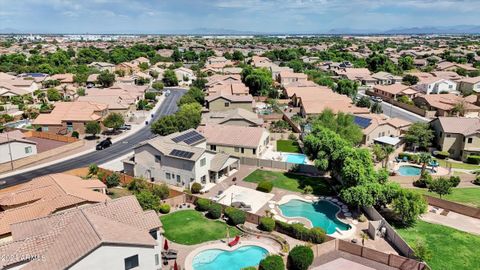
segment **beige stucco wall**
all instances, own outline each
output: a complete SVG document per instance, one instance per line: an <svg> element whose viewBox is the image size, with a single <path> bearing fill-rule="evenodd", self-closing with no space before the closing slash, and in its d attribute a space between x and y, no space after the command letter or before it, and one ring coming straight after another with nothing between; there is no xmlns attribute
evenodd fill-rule
<svg viewBox="0 0 480 270"><path fill-rule="evenodd" d="M37 148L35 144L27 143L18 141L14 141L9 143L0 144L0 164L11 161L10 160L10 151L12 160L15 160L23 158L37 154ZM29 146L31 151L30 153L26 153L26 148L28 148Z"/></svg>
<svg viewBox="0 0 480 270"><path fill-rule="evenodd" d="M364 136L364 144L366 145L370 145L374 143L374 139L385 136L391 136L398 137L400 132L394 127L390 125L386 124L385 125L381 125L376 128L372 131Z"/></svg>
<svg viewBox="0 0 480 270"><path fill-rule="evenodd" d="M262 156L265 151L270 139L270 135L266 130L262 135L260 142L255 149L255 154L252 152L254 152L254 148L249 148L238 146L238 147L227 145L215 145L216 147L216 152L229 154L233 156L240 157L254 157L258 158ZM207 149L208 149L212 150L211 145L212 144L207 144ZM242 151L242 147L243 149L243 154Z"/></svg>
<svg viewBox="0 0 480 270"><path fill-rule="evenodd" d="M227 100L222 98L219 98L211 102L209 102L209 110L212 111L222 111L234 109L238 108L242 108L246 110L252 111L252 103L250 102L233 102L233 103ZM225 104L230 104L226 107Z"/></svg>

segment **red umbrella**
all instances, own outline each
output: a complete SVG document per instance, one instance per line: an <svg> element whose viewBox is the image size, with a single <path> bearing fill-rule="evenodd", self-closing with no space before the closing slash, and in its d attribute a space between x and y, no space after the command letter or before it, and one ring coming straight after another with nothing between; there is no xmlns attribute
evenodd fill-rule
<svg viewBox="0 0 480 270"><path fill-rule="evenodd" d="M168 244L167 239L165 239L164 244L164 245L163 249L167 251L168 249L169 251L169 247Z"/></svg>
<svg viewBox="0 0 480 270"><path fill-rule="evenodd" d="M175 260L173 269L176 270L178 270L178 268L176 260Z"/></svg>

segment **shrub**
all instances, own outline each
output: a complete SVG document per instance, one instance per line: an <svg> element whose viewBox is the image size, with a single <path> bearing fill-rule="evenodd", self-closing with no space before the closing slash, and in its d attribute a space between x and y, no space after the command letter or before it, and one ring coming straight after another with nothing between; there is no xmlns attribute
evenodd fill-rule
<svg viewBox="0 0 480 270"><path fill-rule="evenodd" d="M78 139L79 137L79 133L77 131L73 131L71 137L73 137Z"/></svg>
<svg viewBox="0 0 480 270"><path fill-rule="evenodd" d="M5 107L4 106L0 106L0 111L5 111Z"/></svg>
<svg viewBox="0 0 480 270"><path fill-rule="evenodd" d="M216 203L211 203L208 208L208 216L211 218L216 219L220 218L220 217L222 213L222 208L220 204Z"/></svg>
<svg viewBox="0 0 480 270"><path fill-rule="evenodd" d="M163 183L158 185L156 184L152 185L151 188L152 193L159 198L163 200L169 197L170 189L169 189L167 184Z"/></svg>
<svg viewBox="0 0 480 270"><path fill-rule="evenodd" d="M191 192L192 194L196 194L200 193L200 191L202 188L201 184L196 182L192 184L191 188Z"/></svg>
<svg viewBox="0 0 480 270"><path fill-rule="evenodd" d="M314 257L313 252L311 248L307 246L296 246L289 252L287 262L287 269L292 270L307 270L308 268L313 262Z"/></svg>
<svg viewBox="0 0 480 270"><path fill-rule="evenodd" d="M419 240L417 240L412 247L413 251L414 249L414 254L416 258L421 260L423 261L427 261L431 259L432 257L432 253L430 249L425 245L425 243Z"/></svg>
<svg viewBox="0 0 480 270"><path fill-rule="evenodd" d="M419 179L413 182L413 185L417 187L424 188L428 187L429 183L431 183L432 179L432 176L426 170L420 177Z"/></svg>
<svg viewBox="0 0 480 270"><path fill-rule="evenodd" d="M245 213L242 211L233 207L227 207L224 212L228 219L228 222L232 225L236 225L245 223L246 217Z"/></svg>
<svg viewBox="0 0 480 270"><path fill-rule="evenodd" d="M313 189L312 186L308 185L304 187L303 192L305 194L311 194L313 193Z"/></svg>
<svg viewBox="0 0 480 270"><path fill-rule="evenodd" d="M282 257L278 255L269 255L260 261L259 266L259 270L284 270L285 268L285 266Z"/></svg>
<svg viewBox="0 0 480 270"><path fill-rule="evenodd" d="M94 164L90 164L88 168L88 174L91 175L95 175L97 174L99 169L98 166L99 165Z"/></svg>
<svg viewBox="0 0 480 270"><path fill-rule="evenodd" d="M367 220L366 216L363 214L361 214L358 219L359 222L366 222Z"/></svg>
<svg viewBox="0 0 480 270"><path fill-rule="evenodd" d="M159 212L163 214L165 214L169 213L171 208L169 204L165 203L163 204L161 204L159 208Z"/></svg>
<svg viewBox="0 0 480 270"><path fill-rule="evenodd" d="M267 193L271 192L271 191L273 187L273 183L271 181L263 180L259 182L257 187L256 190Z"/></svg>
<svg viewBox="0 0 480 270"><path fill-rule="evenodd" d="M439 158L440 159L444 159L448 158L450 154L449 153L448 151L434 151L433 153L435 157Z"/></svg>
<svg viewBox="0 0 480 270"><path fill-rule="evenodd" d="M265 231L270 232L274 230L275 226L275 220L269 217L262 217L260 220L260 229Z"/></svg>
<svg viewBox="0 0 480 270"><path fill-rule="evenodd" d="M461 181L459 176L451 176L449 179L450 182L452 187L457 187L459 185L460 181Z"/></svg>
<svg viewBox="0 0 480 270"><path fill-rule="evenodd" d="M148 100L155 100L156 98L156 93L152 92L146 92L144 95L145 99Z"/></svg>
<svg viewBox="0 0 480 270"><path fill-rule="evenodd" d="M475 180L473 182L474 184L479 185L480 185L480 174L477 174Z"/></svg>
<svg viewBox="0 0 480 270"><path fill-rule="evenodd" d="M480 156L476 155L469 155L466 160L466 163L472 164L476 164L476 165L480 164Z"/></svg>
<svg viewBox="0 0 480 270"><path fill-rule="evenodd" d="M310 229L306 228L303 224L299 223L288 224L287 222L276 221L276 227L280 229L281 232L286 234L292 237L300 240L307 241L317 244L323 243L326 237L323 229L319 228Z"/></svg>
<svg viewBox="0 0 480 270"><path fill-rule="evenodd" d="M288 137L289 140L296 142L297 138L293 133L290 133Z"/></svg>
<svg viewBox="0 0 480 270"><path fill-rule="evenodd" d="M96 174L97 179L103 182L106 178L106 176L105 172L101 171L98 171L97 176Z"/></svg>
<svg viewBox="0 0 480 270"><path fill-rule="evenodd" d="M324 230L322 228L318 227L315 227L309 230L311 231L309 232L310 236L310 241L313 243L322 243L324 242L326 238L326 234Z"/></svg>
<svg viewBox="0 0 480 270"><path fill-rule="evenodd" d="M211 203L211 201L207 199L203 198L199 198L196 202L196 206L198 211L208 211Z"/></svg>
<svg viewBox="0 0 480 270"><path fill-rule="evenodd" d="M108 188L115 187L119 185L120 181L120 177L117 173L113 173L106 177L106 184Z"/></svg>

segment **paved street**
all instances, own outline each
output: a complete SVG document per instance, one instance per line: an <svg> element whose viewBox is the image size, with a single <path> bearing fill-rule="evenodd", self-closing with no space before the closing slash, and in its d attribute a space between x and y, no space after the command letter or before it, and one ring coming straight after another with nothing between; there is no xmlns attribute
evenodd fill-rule
<svg viewBox="0 0 480 270"><path fill-rule="evenodd" d="M428 119L416 114L393 105L387 102L382 102L381 105L383 110L383 114L384 114L390 117L395 117L411 122L423 122L425 123L430 121L430 119ZM359 91L357 95L361 97L365 96L370 97L363 92L365 91Z"/></svg>
<svg viewBox="0 0 480 270"><path fill-rule="evenodd" d="M96 151L55 164L42 168L36 169L0 179L2 181L7 181L0 189L28 181L35 177L37 177L48 174L57 173L81 167L85 167L92 163L99 164L112 160L132 151L133 148L139 143L146 140L153 135L150 130L150 123L137 132L119 142L114 143L111 147L101 151ZM174 113L177 109L177 100L187 91L182 89L175 89L169 88L172 89L171 93L164 101L157 111L154 116L155 119Z"/></svg>

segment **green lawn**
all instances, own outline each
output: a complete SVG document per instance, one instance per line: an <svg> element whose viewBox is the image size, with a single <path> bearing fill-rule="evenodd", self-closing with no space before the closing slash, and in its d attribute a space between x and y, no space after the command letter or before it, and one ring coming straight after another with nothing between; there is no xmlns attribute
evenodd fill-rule
<svg viewBox="0 0 480 270"><path fill-rule="evenodd" d="M279 172L264 170L257 169L245 178L244 177L244 181L250 182L257 183L263 180L267 180L272 181L274 187L288 190L296 192L302 192L304 187L308 185L312 186L314 192L313 193L317 195L331 195L333 192L330 185L325 178L318 178L300 175L289 173Z"/></svg>
<svg viewBox="0 0 480 270"><path fill-rule="evenodd" d="M417 239L425 243L432 253L432 259L427 262L433 270L458 270L477 269L480 265L480 257L478 253L478 248L480 245L480 236L467 233L448 227L440 225L428 223L423 221L418 221L414 227L405 229L396 229L404 240L412 246Z"/></svg>
<svg viewBox="0 0 480 270"><path fill-rule="evenodd" d="M230 233L230 237L240 234L239 230L224 223L218 220L211 220L204 217L202 213L194 210L182 210L184 211L179 211L166 215L160 217L165 233L165 237L169 240L181 244L188 245L192 245L214 240L221 239L226 237L226 229L229 228Z"/></svg>
<svg viewBox="0 0 480 270"><path fill-rule="evenodd" d="M471 206L478 207L480 208L480 188L476 188L474 187L472 188L454 188L452 189L452 193L448 195L442 196L442 199L460 203ZM414 189L414 190L423 194L424 194L435 197L440 197L435 193L429 192L428 189Z"/></svg>
<svg viewBox="0 0 480 270"><path fill-rule="evenodd" d="M284 152L298 153L302 153L302 152L299 145L297 141L287 140L278 140L276 145L277 147L277 151Z"/></svg>
<svg viewBox="0 0 480 270"><path fill-rule="evenodd" d="M480 169L480 165L471 164L465 163L456 162L452 161L449 161L438 159L437 160L440 165L440 166L448 168L451 165L452 168L470 170L478 170Z"/></svg>

